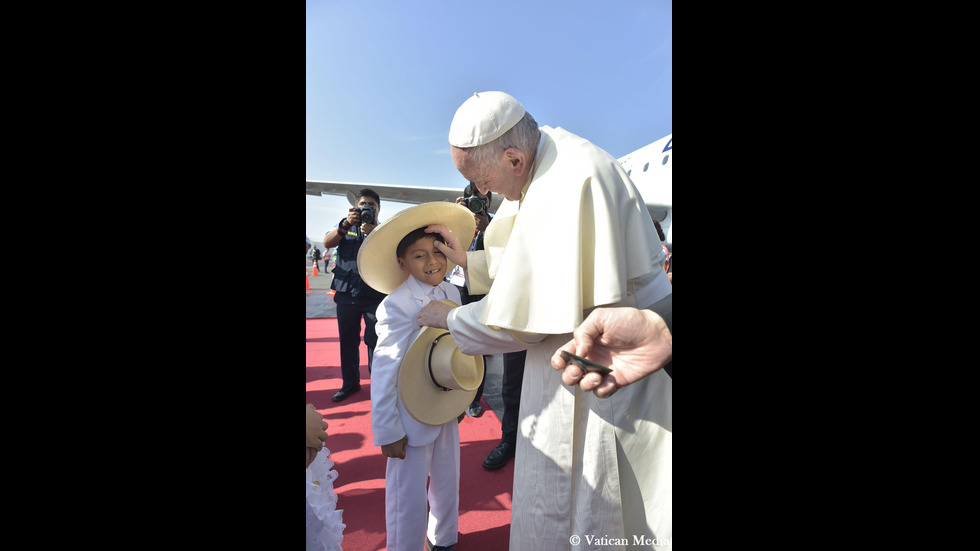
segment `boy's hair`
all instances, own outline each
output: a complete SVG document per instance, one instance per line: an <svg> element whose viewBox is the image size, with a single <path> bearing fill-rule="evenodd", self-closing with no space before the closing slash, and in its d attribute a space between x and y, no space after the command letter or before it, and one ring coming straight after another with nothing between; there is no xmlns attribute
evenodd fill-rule
<svg viewBox="0 0 980 551"><path fill-rule="evenodd" d="M445 240L440 233L425 233L425 229L429 226L423 226L407 234L399 243L396 250L396 254L398 258L403 258L409 247L421 239L426 238L433 238L445 244Z"/></svg>

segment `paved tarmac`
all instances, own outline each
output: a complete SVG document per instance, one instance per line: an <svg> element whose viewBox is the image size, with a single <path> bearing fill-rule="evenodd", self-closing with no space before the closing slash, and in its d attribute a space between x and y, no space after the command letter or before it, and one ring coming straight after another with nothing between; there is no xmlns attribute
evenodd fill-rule
<svg viewBox="0 0 980 551"><path fill-rule="evenodd" d="M307 280L310 288L306 291L306 318L336 318L336 306L329 291L333 276L324 266L325 261L321 259L318 263L317 269L318 275L312 277L313 261L307 258L306 264ZM501 396L501 384L503 371L502 356L497 354L492 356L485 356L486 374L483 396L500 420L503 415L503 404Z"/></svg>

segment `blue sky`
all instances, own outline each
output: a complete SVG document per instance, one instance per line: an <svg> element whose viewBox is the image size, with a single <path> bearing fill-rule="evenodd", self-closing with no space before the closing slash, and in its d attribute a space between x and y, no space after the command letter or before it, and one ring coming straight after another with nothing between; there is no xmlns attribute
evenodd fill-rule
<svg viewBox="0 0 980 551"><path fill-rule="evenodd" d="M448 0L306 0L306 179L463 188L466 182L454 168L446 136L455 111L472 93L497 89L515 96L542 126L562 127L587 139L618 158L672 132L672 2L668 0L611 0L607 2L571 0L498 0L491 2ZM349 205L345 197L306 197L307 236L317 243L346 213ZM381 220L410 205L383 201L380 214Z"/></svg>

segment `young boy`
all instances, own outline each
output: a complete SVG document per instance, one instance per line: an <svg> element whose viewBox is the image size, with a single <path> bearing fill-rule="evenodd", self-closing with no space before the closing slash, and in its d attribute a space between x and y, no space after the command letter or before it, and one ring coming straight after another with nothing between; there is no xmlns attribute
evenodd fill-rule
<svg viewBox="0 0 980 551"><path fill-rule="evenodd" d="M424 541L426 549L452 549L457 540L459 512L459 422L455 416L440 425L421 423L407 409L399 394L398 379L402 361L421 329L417 320L417 312L430 301L448 299L459 305L460 297L457 287L443 280L452 265L434 245L436 240L445 242L439 233L424 233L430 224L448 224L463 241L471 240L476 228L472 215L466 208L450 203L426 203L402 211L381 225L365 242L358 257L359 272L369 285L388 295L378 307L376 328L378 336L371 379L371 406L373 441L387 458L385 485L387 544L388 551L418 551Z"/></svg>

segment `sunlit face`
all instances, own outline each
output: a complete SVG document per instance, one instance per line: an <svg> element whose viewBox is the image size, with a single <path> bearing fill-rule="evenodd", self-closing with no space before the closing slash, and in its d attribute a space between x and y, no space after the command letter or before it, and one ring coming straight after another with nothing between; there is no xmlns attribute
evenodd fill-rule
<svg viewBox="0 0 980 551"><path fill-rule="evenodd" d="M478 165L472 161L472 157L463 149L452 146L451 151L453 160L457 169L464 178L473 183L479 192L484 195L489 191L498 191L488 188L493 175L492 171Z"/></svg>
<svg viewBox="0 0 980 551"><path fill-rule="evenodd" d="M492 160L485 166L480 166L475 163L465 149L452 146L451 151L454 164L462 176L473 183L481 194L485 195L489 191L502 195L508 199L513 200L519 200L528 174L524 157L513 148L506 150L497 160Z"/></svg>
<svg viewBox="0 0 980 551"><path fill-rule="evenodd" d="M436 241L434 237L424 237L409 246L403 257L397 258L400 268L408 272L420 282L435 286L443 280L447 271L447 259L434 245Z"/></svg>

